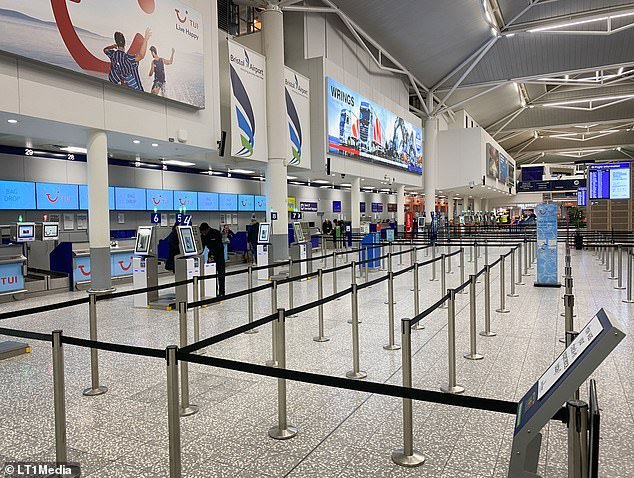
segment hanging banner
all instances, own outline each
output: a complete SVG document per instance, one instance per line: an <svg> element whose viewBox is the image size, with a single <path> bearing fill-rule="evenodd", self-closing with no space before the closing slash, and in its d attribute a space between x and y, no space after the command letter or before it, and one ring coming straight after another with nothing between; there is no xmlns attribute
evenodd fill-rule
<svg viewBox="0 0 634 478"><path fill-rule="evenodd" d="M141 0L134 2L127 0L94 1L68 0L0 0L0 50L101 79L124 88L164 97L200 108L205 108L203 19L200 13L177 0Z"/></svg>
<svg viewBox="0 0 634 478"><path fill-rule="evenodd" d="M561 287L558 278L557 230L557 205L554 203L543 203L536 206L537 238L537 279L534 286L557 287Z"/></svg>
<svg viewBox="0 0 634 478"><path fill-rule="evenodd" d="M289 127L289 146L288 165L311 169L310 135L310 92L309 79L289 68L285 66L285 93L288 125Z"/></svg>
<svg viewBox="0 0 634 478"><path fill-rule="evenodd" d="M268 156L266 129L266 117L265 102L266 98L265 75L265 57L233 41L228 41L231 93L230 99L231 117L231 155L235 157L262 161L266 161Z"/></svg>

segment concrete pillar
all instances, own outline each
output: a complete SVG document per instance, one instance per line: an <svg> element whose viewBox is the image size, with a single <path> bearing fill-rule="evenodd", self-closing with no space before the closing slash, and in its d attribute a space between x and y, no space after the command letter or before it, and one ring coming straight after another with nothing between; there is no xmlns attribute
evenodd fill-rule
<svg viewBox="0 0 634 478"><path fill-rule="evenodd" d="M359 177L353 177L351 183L351 225L353 233L360 233L360 224L361 220L360 205L361 200L360 187L361 182Z"/></svg>
<svg viewBox="0 0 634 478"><path fill-rule="evenodd" d="M286 160L288 127L280 127L287 124L287 119L284 83L284 48L283 15L281 10L275 6L270 6L262 12L262 36L263 50L266 57L266 104L267 118L268 160L266 178L267 214L270 219L270 211L277 211L277 220L272 222L272 232L270 240L273 247L273 261L287 260L289 256L288 246L287 177L287 165Z"/></svg>
<svg viewBox="0 0 634 478"><path fill-rule="evenodd" d="M449 221L453 220L455 212L455 200L450 198L447 198L448 210L448 214L447 218Z"/></svg>
<svg viewBox="0 0 634 478"><path fill-rule="evenodd" d="M405 185L399 185L397 189L397 212L396 219L398 228L398 232L404 232L405 218Z"/></svg>
<svg viewBox="0 0 634 478"><path fill-rule="evenodd" d="M474 197L473 200L473 208L474 212L477 212L482 211L482 206L481 199L479 198Z"/></svg>
<svg viewBox="0 0 634 478"><path fill-rule="evenodd" d="M488 211L489 209L489 200L485 198L484 197L481 201L481 206L483 211Z"/></svg>
<svg viewBox="0 0 634 478"><path fill-rule="evenodd" d="M431 223L431 212L435 210L435 195L437 187L436 174L438 147L438 119L435 117L430 117L425 121L424 132L425 137L424 142L424 166L423 170L425 198L425 219L426 223Z"/></svg>
<svg viewBox="0 0 634 478"><path fill-rule="evenodd" d="M98 291L112 291L110 256L110 226L108 192L108 160L107 137L105 131L93 131L89 133L87 148L87 171L89 206L88 216L89 220L89 237L91 268L91 290Z"/></svg>

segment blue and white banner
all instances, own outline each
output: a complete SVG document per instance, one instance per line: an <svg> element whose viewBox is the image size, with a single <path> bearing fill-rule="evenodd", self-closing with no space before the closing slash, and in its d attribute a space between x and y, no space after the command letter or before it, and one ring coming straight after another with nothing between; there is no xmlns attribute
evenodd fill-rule
<svg viewBox="0 0 634 478"><path fill-rule="evenodd" d="M235 157L262 161L266 161L268 157L265 102L266 98L265 67L265 57L233 41L228 41L228 46L231 93L230 98L231 120L231 155Z"/></svg>
<svg viewBox="0 0 634 478"><path fill-rule="evenodd" d="M557 205L553 203L543 203L536 206L537 228L537 276L536 285L544 286L559 286L558 273L557 232Z"/></svg>
<svg viewBox="0 0 634 478"><path fill-rule="evenodd" d="M310 84L309 79L289 68L285 66L285 92L287 115L289 130L289 144L288 165L310 169L311 165L310 136Z"/></svg>

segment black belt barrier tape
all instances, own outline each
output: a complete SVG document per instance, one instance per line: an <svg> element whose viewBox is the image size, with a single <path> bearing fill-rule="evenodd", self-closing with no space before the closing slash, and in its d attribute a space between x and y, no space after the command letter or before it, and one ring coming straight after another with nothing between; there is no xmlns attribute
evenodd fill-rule
<svg viewBox="0 0 634 478"><path fill-rule="evenodd" d="M0 335L4 335L14 337L34 340L43 341L52 341L52 335L48 334L35 332L18 330L5 328L0 328Z"/></svg>
<svg viewBox="0 0 634 478"><path fill-rule="evenodd" d="M413 265L411 266L409 266L396 272L393 272L393 277L396 277L411 271L415 268L414 267Z"/></svg>
<svg viewBox="0 0 634 478"><path fill-rule="evenodd" d="M46 312L79 305L85 304L89 302L88 297L80 299L76 299L64 302L51 304L35 307L28 309L23 309L11 312L7 312L0 314L0 320L8 319Z"/></svg>
<svg viewBox="0 0 634 478"><path fill-rule="evenodd" d="M229 294L221 297L217 297L201 300L196 302L188 303L186 308L191 309L224 301L229 300L268 289L273 287L272 281L267 283L250 289L247 289Z"/></svg>
<svg viewBox="0 0 634 478"><path fill-rule="evenodd" d="M418 315L409 320L411 326L417 324L421 320L429 315L437 309L446 301L451 297L448 293L440 299L435 303L426 309Z"/></svg>
<svg viewBox="0 0 634 478"><path fill-rule="evenodd" d="M285 316L297 315L301 313L323 304L336 300L352 292L352 288L348 288L337 293L324 298L320 300L314 301L285 311Z"/></svg>
<svg viewBox="0 0 634 478"><path fill-rule="evenodd" d="M165 358L166 354L165 350L142 347L136 346L117 344L99 341L95 341L62 335L62 343L82 347L127 354L157 358Z"/></svg>
<svg viewBox="0 0 634 478"><path fill-rule="evenodd" d="M132 290L110 293L96 295L96 300L98 301L115 299L149 292L162 290L184 285L186 285L194 281L191 279L181 281L140 289L132 289Z"/></svg>
<svg viewBox="0 0 634 478"><path fill-rule="evenodd" d="M389 276L389 274L387 274L371 281L361 284L357 286L357 290L360 290L371 287L380 283L383 281L387 280Z"/></svg>

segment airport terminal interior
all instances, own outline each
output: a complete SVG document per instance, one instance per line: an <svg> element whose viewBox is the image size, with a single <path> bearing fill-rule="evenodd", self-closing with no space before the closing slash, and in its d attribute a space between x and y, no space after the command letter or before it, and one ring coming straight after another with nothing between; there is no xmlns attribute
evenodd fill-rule
<svg viewBox="0 0 634 478"><path fill-rule="evenodd" d="M4 477L232 477L634 478L634 273L634 3L624 0L56 0L0 0L0 475Z"/></svg>

